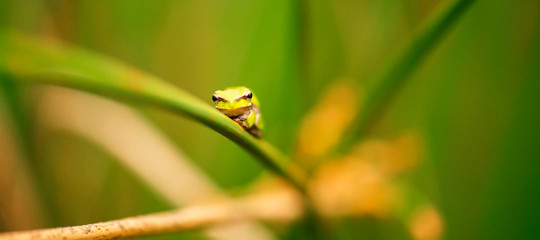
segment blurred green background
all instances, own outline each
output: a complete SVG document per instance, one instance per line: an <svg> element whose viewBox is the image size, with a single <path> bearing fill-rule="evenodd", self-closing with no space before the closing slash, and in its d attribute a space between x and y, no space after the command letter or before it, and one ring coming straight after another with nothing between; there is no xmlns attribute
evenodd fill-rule
<svg viewBox="0 0 540 240"><path fill-rule="evenodd" d="M342 78L353 78L363 85L373 84L366 80L384 66L391 55L400 49L436 8L449 1L366 1L362 0L310 1L154 1L132 0L100 1L69 1L9 0L0 2L0 27L57 39L119 60L162 78L208 102L213 91L233 85L247 85L260 97L267 129L265 138L287 153L293 154L299 125L302 117L316 102L328 84ZM407 131L419 132L426 145L424 163L408 179L434 200L445 221L444 239L540 239L540 98L540 0L505 1L481 0L476 2L409 79L371 131L369 136L385 138ZM0 232L41 227L83 224L169 209L173 207L115 161L108 152L76 134L60 131L44 135L33 132L42 124L34 117L42 89L25 87L22 91L24 112L29 115L28 132L36 146L32 150L43 178L43 191L52 196L52 215L38 224L27 223L18 225L0 217ZM144 107L143 112L165 135L220 186L232 193L248 185L264 171L247 153L225 138L196 122L159 110ZM397 238L385 231L402 231L396 224L378 221L374 223L353 223L341 226L343 239L362 237L378 239ZM4 131L2 143L10 142L13 123L6 104L0 105L0 123ZM204 239L198 232L151 238ZM354 224L364 225L363 231L354 231ZM66 167L79 174L65 174ZM279 233L293 239L295 234ZM6 198L10 193L0 192Z"/></svg>

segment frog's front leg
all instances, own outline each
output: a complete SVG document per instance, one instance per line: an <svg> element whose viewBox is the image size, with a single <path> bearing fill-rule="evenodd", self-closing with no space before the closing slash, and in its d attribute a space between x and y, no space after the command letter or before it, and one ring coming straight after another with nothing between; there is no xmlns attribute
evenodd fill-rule
<svg viewBox="0 0 540 240"><path fill-rule="evenodd" d="M231 117L232 121L233 120L240 125L243 129L248 130L250 127L248 123L248 120L251 114L252 113L246 113L248 114L243 114L235 117Z"/></svg>
<svg viewBox="0 0 540 240"><path fill-rule="evenodd" d="M239 124L242 128L246 130L250 128L249 127L247 124L247 120L233 119L235 122Z"/></svg>
<svg viewBox="0 0 540 240"><path fill-rule="evenodd" d="M263 135L259 128L258 130L257 123L258 119L259 121L259 114L257 114L253 111L251 111L247 114L245 114L232 118L235 122L236 122L244 129L249 132L256 137L259 138Z"/></svg>

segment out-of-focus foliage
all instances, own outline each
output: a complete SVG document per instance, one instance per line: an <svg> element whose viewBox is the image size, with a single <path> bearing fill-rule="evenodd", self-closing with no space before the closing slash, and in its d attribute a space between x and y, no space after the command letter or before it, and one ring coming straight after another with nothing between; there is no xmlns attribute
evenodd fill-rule
<svg viewBox="0 0 540 240"><path fill-rule="evenodd" d="M369 85L373 73L385 67L386 60L402 46L436 7L449 1L361 1L349 0L325 1L155 1L130 0L108 1L59 1L24 0L0 2L0 28L20 31L77 45L125 62L165 79L209 103L212 91L232 85L246 85L259 95L267 128L266 139L292 155L302 147L297 138L299 132L311 131L300 126L305 115L321 100L345 109L357 103L345 96L337 97L334 102L326 100L326 90L333 82L346 78L357 82L359 86ZM538 239L540 235L537 225L540 220L540 169L538 144L540 140L540 47L540 2L533 0L499 2L479 0L413 75L366 136L391 141L405 132L414 132L422 138L422 159L413 169L402 173L399 180L413 186L432 200L437 208L435 213L429 209L418 215L417 222L441 214L444 239ZM49 226L83 224L168 209L173 207L116 161L113 156L87 139L66 131L44 131L48 126L39 120L41 112L52 112L40 105L44 89L25 86L2 91L0 106L0 232ZM261 167L236 145L199 124L159 110L142 108L143 113L176 145L220 186L231 191L248 185L261 174ZM408 237L405 227L395 218L352 218L330 224L334 235L341 239L356 238L391 239ZM13 122L11 104L3 100L15 90L21 100L17 109L24 122ZM28 173L37 173L40 189L36 192L30 190ZM201 239L200 233L173 235L185 239ZM17 126L29 134L29 139L18 139ZM294 229L289 233L279 233L292 239L297 235ZM19 146L26 141L34 143L28 148ZM372 169L372 165L364 164L361 169ZM394 185L379 178L381 184ZM42 192L46 199L35 197ZM16 161L31 157L33 161ZM367 210L377 209L376 203ZM47 210L40 213L39 205Z"/></svg>

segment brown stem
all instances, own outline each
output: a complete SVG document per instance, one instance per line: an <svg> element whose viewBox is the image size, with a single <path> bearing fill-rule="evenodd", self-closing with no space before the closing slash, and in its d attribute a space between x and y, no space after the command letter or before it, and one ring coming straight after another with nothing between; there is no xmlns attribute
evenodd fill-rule
<svg viewBox="0 0 540 240"><path fill-rule="evenodd" d="M52 239L75 240L102 239L112 239L193 230L221 224L229 224L252 218L282 222L287 222L297 218L302 214L302 208L300 195L291 189L279 188L272 191L264 191L256 194L252 194L235 201L229 201L211 204L193 206L171 211L133 217L98 223L77 226L4 233L0 233L0 240L41 240Z"/></svg>

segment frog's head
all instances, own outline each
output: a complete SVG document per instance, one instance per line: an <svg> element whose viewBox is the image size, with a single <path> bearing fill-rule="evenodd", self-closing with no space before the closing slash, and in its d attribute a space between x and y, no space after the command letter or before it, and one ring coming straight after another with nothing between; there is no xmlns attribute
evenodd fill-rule
<svg viewBox="0 0 540 240"><path fill-rule="evenodd" d="M216 109L217 109L226 115L231 117L241 115L251 110L253 94L248 88L244 87L231 87L224 90L219 90L214 92L212 99L215 104Z"/></svg>

